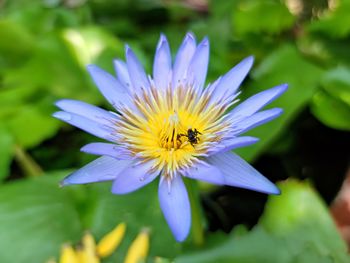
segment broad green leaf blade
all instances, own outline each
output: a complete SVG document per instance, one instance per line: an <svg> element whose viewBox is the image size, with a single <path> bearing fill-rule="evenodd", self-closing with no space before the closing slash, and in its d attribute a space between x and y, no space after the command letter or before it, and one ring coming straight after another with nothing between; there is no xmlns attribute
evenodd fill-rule
<svg viewBox="0 0 350 263"><path fill-rule="evenodd" d="M307 254L306 250L309 248L319 255L321 255L326 259L331 259L335 262L349 262L350 257L347 253L347 248L345 243L340 236L326 206L319 196L317 192L307 183L294 180L289 180L279 184L282 194L279 196L270 196L266 207L265 212L260 221L260 225L264 227L271 235L281 237L284 243L285 248L295 254L300 254L297 258L302 256L303 252Z"/></svg>
<svg viewBox="0 0 350 263"><path fill-rule="evenodd" d="M61 245L67 242L76 242L80 237L82 232L78 214L73 205L66 192L58 187L58 182L57 178L39 177L41 178L30 180L23 180L7 184L0 187L0 262L13 263L32 263L45 262L52 257L57 257Z"/></svg>
<svg viewBox="0 0 350 263"><path fill-rule="evenodd" d="M55 134L60 124L51 116L49 111L45 111L43 107L26 106L28 107L22 107L18 114L8 121L10 129L15 138L16 142L20 145L25 148L29 148L34 146L40 143L45 139L49 138Z"/></svg>
<svg viewBox="0 0 350 263"><path fill-rule="evenodd" d="M340 100L347 104L350 108L350 67L340 66L330 70L326 73L322 79L322 86L327 93Z"/></svg>
<svg viewBox="0 0 350 263"><path fill-rule="evenodd" d="M331 96L325 92L320 91L314 96L312 101L311 108L312 113L323 123L327 126L332 128L341 130L350 131L350 106L342 101Z"/></svg>

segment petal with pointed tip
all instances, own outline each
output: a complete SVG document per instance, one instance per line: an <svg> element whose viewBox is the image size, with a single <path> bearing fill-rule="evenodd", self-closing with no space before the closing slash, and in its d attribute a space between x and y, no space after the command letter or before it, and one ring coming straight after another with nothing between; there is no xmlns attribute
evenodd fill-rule
<svg viewBox="0 0 350 263"><path fill-rule="evenodd" d="M246 117L250 116L255 113L275 99L281 95L287 90L288 86L287 84L283 84L267 90L265 90L252 96L246 100L241 103L236 107L228 114L232 121L238 121L243 119Z"/></svg>
<svg viewBox="0 0 350 263"><path fill-rule="evenodd" d="M235 124L234 125L235 134L237 135L243 133L263 124L272 120L276 118L282 114L283 110L280 108L274 108L267 110L258 112Z"/></svg>
<svg viewBox="0 0 350 263"><path fill-rule="evenodd" d="M165 218L175 238L179 242L184 241L188 235L190 229L191 223L191 216L190 203L188 197L187 191L182 179L181 176L177 175L172 180L169 185L168 179L164 178L160 181L158 194L159 198L160 206L163 212Z"/></svg>
<svg viewBox="0 0 350 263"><path fill-rule="evenodd" d="M189 64L195 52L196 48L196 42L194 37L192 33L187 33L178 51L176 56L174 65L173 70L172 87L175 88L185 79Z"/></svg>
<svg viewBox="0 0 350 263"><path fill-rule="evenodd" d="M63 121L83 130L91 134L104 139L108 140L112 140L112 129L105 124L92 120L76 114L62 111L58 111L60 112L55 112L52 116Z"/></svg>
<svg viewBox="0 0 350 263"><path fill-rule="evenodd" d="M209 58L209 41L207 37L206 36L198 46L194 54L189 66L188 74L191 79L192 76L194 84L199 88L203 88L206 78L208 66Z"/></svg>
<svg viewBox="0 0 350 263"><path fill-rule="evenodd" d="M259 141L259 139L254 137L246 136L242 136L240 137L236 137L221 141L217 146L210 150L209 154L211 155L216 154L223 152L231 151L231 150L251 145Z"/></svg>
<svg viewBox="0 0 350 263"><path fill-rule="evenodd" d="M217 84L213 93L212 101L216 101L221 99L225 99L228 97L230 97L236 93L239 87L249 72L252 66L254 61L254 56L249 56L251 57L248 57L243 60L222 77L218 84Z"/></svg>
<svg viewBox="0 0 350 263"><path fill-rule="evenodd" d="M62 180L61 184L62 186L74 184L84 184L104 181L113 180L117 177L120 172L132 162L129 160L118 160L114 158L106 156L103 156L91 162L77 171L71 174Z"/></svg>
<svg viewBox="0 0 350 263"><path fill-rule="evenodd" d="M113 183L112 189L112 193L117 194L126 194L134 191L146 185L151 182L159 175L159 171L155 171L152 169L153 163L151 162L146 162L148 163L134 164L127 168L122 171Z"/></svg>
<svg viewBox="0 0 350 263"><path fill-rule="evenodd" d="M107 72L95 65L88 65L87 68L92 78L100 91L110 104L117 108L121 104L128 103L130 99L126 89L122 85L116 78Z"/></svg>
<svg viewBox="0 0 350 263"><path fill-rule="evenodd" d="M109 143L101 143L97 142L99 143L91 143L84 146L80 149L83 152L91 154L100 155L104 155L112 157L118 159L129 159L130 155L126 153L126 151L118 145Z"/></svg>
<svg viewBox="0 0 350 263"><path fill-rule="evenodd" d="M148 90L150 86L147 76L142 65L130 47L126 46L126 59L128 71L131 83L133 87L133 91L137 93L142 91L144 88L144 90Z"/></svg>
<svg viewBox="0 0 350 263"><path fill-rule="evenodd" d="M81 116L97 122L99 123L110 124L119 117L107 111L100 108L84 102L75 100L65 99L63 99L56 102L55 105L61 109L67 112L79 115Z"/></svg>
<svg viewBox="0 0 350 263"><path fill-rule="evenodd" d="M227 152L221 153L208 157L208 162L216 166L220 169L223 174L225 178L225 184L231 186L249 189L259 192L270 194L280 194L280 190L271 182L240 157L232 152Z"/></svg>
<svg viewBox="0 0 350 263"><path fill-rule="evenodd" d="M120 82L126 89L130 91L131 84L127 66L125 62L121 60L117 59L113 61L114 63L114 67L117 77Z"/></svg>
<svg viewBox="0 0 350 263"><path fill-rule="evenodd" d="M171 71L171 55L170 51L169 44L166 38L163 34L161 34L157 47L157 48L154 61L153 70L153 75L155 83L157 89L165 89L168 87L169 81L169 75Z"/></svg>
<svg viewBox="0 0 350 263"><path fill-rule="evenodd" d="M189 178L203 181L208 182L213 184L222 185L226 182L224 182L224 177L220 170L217 167L207 163L203 162L200 162L195 164L189 168L183 171L184 176L189 177Z"/></svg>

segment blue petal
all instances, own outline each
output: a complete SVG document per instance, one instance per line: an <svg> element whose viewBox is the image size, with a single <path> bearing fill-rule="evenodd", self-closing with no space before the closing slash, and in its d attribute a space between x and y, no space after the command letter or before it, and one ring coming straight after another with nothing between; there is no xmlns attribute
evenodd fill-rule
<svg viewBox="0 0 350 263"><path fill-rule="evenodd" d="M89 65L87 68L95 83L100 91L110 104L117 108L118 108L120 104L126 104L124 103L130 104L130 98L127 91L117 79L109 73L94 65Z"/></svg>
<svg viewBox="0 0 350 263"><path fill-rule="evenodd" d="M65 99L63 99L56 102L55 105L61 109L67 112L79 115L81 116L97 122L98 123L103 123L107 125L114 123L112 122L118 119L118 117L117 116L107 111L87 103L81 101Z"/></svg>
<svg viewBox="0 0 350 263"><path fill-rule="evenodd" d="M84 152L91 154L100 155L104 155L112 157L118 159L129 159L130 155L126 153L126 151L118 145L109 143L91 143L84 146L80 149L83 153Z"/></svg>
<svg viewBox="0 0 350 263"><path fill-rule="evenodd" d="M262 175L245 161L237 155L231 152L225 152L208 157L208 162L218 167L225 176L225 184L231 186L239 187L269 194L280 194L280 191L275 185Z"/></svg>
<svg viewBox="0 0 350 263"><path fill-rule="evenodd" d="M121 60L117 59L112 62L114 62L114 66L116 73L117 77L119 81L126 89L130 91L131 85L130 79L127 66L125 62Z"/></svg>
<svg viewBox="0 0 350 263"><path fill-rule="evenodd" d="M159 175L159 171L152 169L152 165L152 163L150 162L139 164L135 164L123 170L115 180L112 187L112 193L117 194L126 194L134 191L146 185L151 182Z"/></svg>
<svg viewBox="0 0 350 263"><path fill-rule="evenodd" d="M242 136L240 137L236 137L221 141L217 146L210 150L209 154L211 155L216 154L223 152L231 151L231 150L251 145L259 141L259 139L254 137L246 136Z"/></svg>
<svg viewBox="0 0 350 263"><path fill-rule="evenodd" d="M189 78L193 78L195 85L199 88L203 88L206 78L208 66L209 58L209 41L207 37L205 37L201 43L198 46L196 50L190 63L188 72Z"/></svg>
<svg viewBox="0 0 350 263"><path fill-rule="evenodd" d="M150 84L147 76L142 65L139 61L134 53L131 49L130 47L126 46L126 59L129 76L133 87L134 92L138 93L142 91L143 90L148 90L150 86Z"/></svg>
<svg viewBox="0 0 350 263"><path fill-rule="evenodd" d="M157 89L165 89L168 87L169 83L169 77L171 70L171 55L170 51L169 44L166 38L162 33L161 35L158 44L155 56L153 68L153 75L155 84Z"/></svg>
<svg viewBox="0 0 350 263"><path fill-rule="evenodd" d="M241 103L231 111L228 115L231 119L233 121L238 121L243 119L246 117L250 116L258 111L266 105L278 97L286 91L288 86L287 84L283 84L273 88L263 91L255 95L254 95L243 102Z"/></svg>
<svg viewBox="0 0 350 263"><path fill-rule="evenodd" d="M170 183L167 178L161 178L159 186L159 193L158 191L160 206L163 212L165 218L175 238L179 242L184 241L188 235L190 229L191 223L191 216L190 203L188 197L187 191L182 179L180 175L176 175Z"/></svg>
<svg viewBox="0 0 350 263"><path fill-rule="evenodd" d="M175 88L181 84L186 77L187 70L190 62L195 52L196 48L196 42L194 37L192 33L187 33L177 53L173 69L173 72L172 87Z"/></svg>
<svg viewBox="0 0 350 263"><path fill-rule="evenodd" d="M225 184L224 177L220 170L217 167L204 162L200 162L196 164L195 164L191 167L183 171L183 175L190 178L207 182L214 184L221 185Z"/></svg>
<svg viewBox="0 0 350 263"><path fill-rule="evenodd" d="M254 59L251 55L250 57L248 57L243 60L222 77L216 86L213 93L212 97L212 101L216 101L222 99L224 100L233 96L237 91L239 87L247 75L253 65Z"/></svg>
<svg viewBox="0 0 350 263"><path fill-rule="evenodd" d="M235 135L240 134L261 125L274 119L279 116L283 113L283 110L279 108L275 108L267 110L258 112L235 124L234 123Z"/></svg>
<svg viewBox="0 0 350 263"><path fill-rule="evenodd" d="M103 156L91 162L77 171L71 174L62 180L61 184L62 186L74 184L83 184L103 181L114 180L120 172L132 162L128 160L117 160L114 158L106 156Z"/></svg>
<svg viewBox="0 0 350 263"><path fill-rule="evenodd" d="M52 116L63 121L83 130L91 134L104 139L113 141L113 132L112 128L107 125L84 117L76 114L62 111L58 111L60 112L55 112Z"/></svg>

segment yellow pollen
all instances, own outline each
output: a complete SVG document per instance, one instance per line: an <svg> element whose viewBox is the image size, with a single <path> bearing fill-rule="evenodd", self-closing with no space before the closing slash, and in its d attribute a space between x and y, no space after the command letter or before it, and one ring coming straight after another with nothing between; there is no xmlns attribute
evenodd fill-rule
<svg viewBox="0 0 350 263"><path fill-rule="evenodd" d="M224 130L227 124L220 121L220 117L227 108L223 105L210 105L208 96L203 92L197 92L190 86L183 87L181 86L173 91L170 87L165 91L160 91L153 87L150 91L134 98L138 112L125 111L121 110L121 119L117 126L116 131L118 135L122 136L121 143L127 143L126 147L131 153L145 161L152 161L155 165L154 169L158 169L162 171L163 175L172 177L178 170L188 167L200 157L204 155L208 150L208 142L218 141L218 137L217 133Z"/></svg>

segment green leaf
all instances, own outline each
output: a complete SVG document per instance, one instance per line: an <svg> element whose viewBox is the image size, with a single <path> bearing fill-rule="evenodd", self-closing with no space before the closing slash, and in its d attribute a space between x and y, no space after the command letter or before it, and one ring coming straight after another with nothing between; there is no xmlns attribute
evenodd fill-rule
<svg viewBox="0 0 350 263"><path fill-rule="evenodd" d="M236 232L232 233L225 241L212 248L206 248L198 252L190 252L186 255L180 256L174 261L177 263L188 263L192 262L211 263L217 262L224 263L234 262L241 263L268 262L272 263L317 262L333 262L342 263L349 262L350 258L347 252L346 245L340 236L324 204L314 190L306 183L290 180L279 184L282 191L282 196L270 196L264 213L259 224L252 231L242 235Z"/></svg>
<svg viewBox="0 0 350 263"><path fill-rule="evenodd" d="M8 59L15 59L23 61L24 56L28 56L33 49L34 45L34 39L26 29L20 25L9 20L0 20L0 48L2 56Z"/></svg>
<svg viewBox="0 0 350 263"><path fill-rule="evenodd" d="M11 131L14 137L16 142L20 145L25 148L30 148L40 143L44 140L53 136L56 132L59 126L59 122L50 115L47 107L29 106L23 106L19 111L12 119L8 120L8 124Z"/></svg>
<svg viewBox="0 0 350 263"><path fill-rule="evenodd" d="M2 125L0 125L0 177L0 182L4 179L9 175L10 165L13 157L13 153L14 143L13 137L7 129Z"/></svg>
<svg viewBox="0 0 350 263"><path fill-rule="evenodd" d="M279 184L282 194L279 196L270 196L263 216L259 222L270 234L282 238L286 248L294 254L303 254L307 248L313 249L315 253L322 256L328 260L334 259L330 262L348 262L350 259L347 253L347 248L345 243L340 236L326 206L317 193L308 183L291 180Z"/></svg>
<svg viewBox="0 0 350 263"><path fill-rule="evenodd" d="M0 186L0 262L15 263L30 263L45 262L50 258L57 255L62 244L72 241L75 242L79 239L82 233L81 227L78 215L69 198L66 191L64 191L58 187L57 178L54 180L48 176L30 180L23 180Z"/></svg>
<svg viewBox="0 0 350 263"><path fill-rule="evenodd" d="M345 130L350 131L350 106L346 104L342 101L329 95L325 92L320 91L314 96L312 101L311 108L312 113L323 123L328 126L335 129Z"/></svg>
<svg viewBox="0 0 350 263"><path fill-rule="evenodd" d="M67 29L62 32L62 37L66 43L69 48L74 58L75 57L82 68L85 68L86 65L94 63L100 66L107 66L112 70L112 59L116 57L120 57L124 56L124 46L118 39L108 32L98 27L89 26L78 29ZM109 53L106 58L101 60L102 55L107 56L103 53ZM101 61L104 65L101 65Z"/></svg>
<svg viewBox="0 0 350 263"><path fill-rule="evenodd" d="M237 4L232 17L233 28L238 35L242 35L252 33L264 33L276 34L281 32L291 27L295 20L294 16L290 13L287 7L279 1L260 1L251 0L247 1L241 1Z"/></svg>
<svg viewBox="0 0 350 263"><path fill-rule="evenodd" d="M284 113L275 120L249 131L247 134L260 138L259 142L252 146L239 149L236 151L250 161L257 157L263 151L277 138L293 119L307 104L314 94L320 80L320 77L323 72L321 69L307 60L298 52L294 46L289 45L285 45L275 50L263 60L253 72L253 82L243 93L245 96L254 94L258 92L283 83L287 83L289 87L286 93L268 106L268 108L279 107L283 109Z"/></svg>
<svg viewBox="0 0 350 263"><path fill-rule="evenodd" d="M330 70L323 76L321 84L325 91L334 97L342 101L347 104L350 108L350 68L348 67L343 66L339 66L335 68Z"/></svg>

